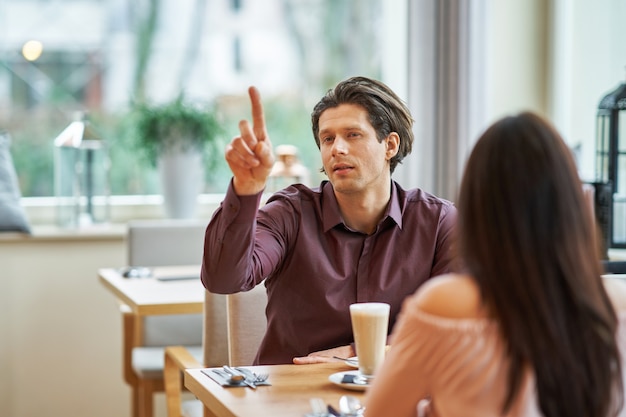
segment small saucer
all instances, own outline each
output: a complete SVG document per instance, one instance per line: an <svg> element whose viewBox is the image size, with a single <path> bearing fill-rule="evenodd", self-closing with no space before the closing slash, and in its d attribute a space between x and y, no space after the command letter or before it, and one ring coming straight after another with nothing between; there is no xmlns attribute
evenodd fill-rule
<svg viewBox="0 0 626 417"><path fill-rule="evenodd" d="M360 391L365 391L370 385L369 383L363 384L353 382L355 378L359 375L359 370L354 370L352 371L338 372L329 376L329 381L341 387L349 390Z"/></svg>

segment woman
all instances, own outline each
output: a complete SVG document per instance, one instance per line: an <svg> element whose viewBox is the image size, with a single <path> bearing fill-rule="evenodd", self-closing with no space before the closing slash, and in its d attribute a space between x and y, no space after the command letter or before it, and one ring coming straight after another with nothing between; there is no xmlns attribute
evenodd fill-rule
<svg viewBox="0 0 626 417"><path fill-rule="evenodd" d="M450 274L430 280L405 302L393 335L393 343L385 362L366 397L366 417L423 415L443 417L499 416L592 417L624 416L623 356L626 351L626 286L616 280L603 279L595 245L595 229L569 149L554 128L535 114L524 113L497 121L482 135L468 160L458 202L459 222L459 250L468 274Z"/></svg>

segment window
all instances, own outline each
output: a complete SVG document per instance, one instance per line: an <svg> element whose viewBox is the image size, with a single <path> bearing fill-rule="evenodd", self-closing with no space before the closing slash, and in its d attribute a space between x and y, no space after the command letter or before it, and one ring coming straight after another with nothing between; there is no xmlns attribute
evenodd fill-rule
<svg viewBox="0 0 626 417"><path fill-rule="evenodd" d="M111 190L114 195L155 194L159 192L158 176L154 168L140 159L138 153L130 146L129 115L132 102L139 97L154 102L165 102L183 92L190 100L217 103L225 128L224 143L237 133L237 120L250 114L246 93L248 84L258 86L264 98L268 126L274 146L289 143L298 147L302 161L314 175L311 181L316 184L321 178L319 156L311 136L309 116L312 106L321 94L341 79L355 74L381 78L383 31L379 30L384 0L348 1L320 0L271 0L257 1L209 0L202 2L180 2L173 0L158 2L137 2L132 0L60 2L42 4L36 1L8 0L0 3L0 16L12 16L11 21L4 19L0 45L0 93L0 123L0 127L8 130L13 139L12 152L24 197L53 196L53 139L71 122L76 111L88 111L92 121L109 146L111 161ZM228 167L223 162L207 175L205 192L224 192L230 178ZM42 48L40 57L29 60L20 52L27 40L39 41Z"/></svg>

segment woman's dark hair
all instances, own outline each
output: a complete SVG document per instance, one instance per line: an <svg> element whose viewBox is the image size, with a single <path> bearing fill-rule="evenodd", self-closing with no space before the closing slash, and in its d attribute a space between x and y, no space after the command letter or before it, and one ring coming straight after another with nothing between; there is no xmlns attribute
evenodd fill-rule
<svg viewBox="0 0 626 417"><path fill-rule="evenodd" d="M396 132L401 140L397 154L390 161L390 169L392 173L395 168L411 151L414 138L412 130L413 119L407 106L390 88L381 82L364 77L353 77L339 83L334 89L329 90L325 96L316 104L311 115L313 136L319 149L320 146L319 131L319 120L322 113L327 109L337 107L342 104L353 104L362 106L369 113L369 120L376 132L378 141L384 140L390 133Z"/></svg>
<svg viewBox="0 0 626 417"><path fill-rule="evenodd" d="M496 121L478 140L467 163L458 202L459 221L458 225L460 254L471 275L475 278L486 306L496 319L507 346L511 364L503 413L510 408L521 386L524 369L528 366L535 374L537 395L541 411L545 417L604 417L616 414L623 406L621 363L616 339L617 317L602 283L600 262L597 257L595 229L590 207L584 200L581 183L570 151L556 130L542 118L530 112Z"/></svg>

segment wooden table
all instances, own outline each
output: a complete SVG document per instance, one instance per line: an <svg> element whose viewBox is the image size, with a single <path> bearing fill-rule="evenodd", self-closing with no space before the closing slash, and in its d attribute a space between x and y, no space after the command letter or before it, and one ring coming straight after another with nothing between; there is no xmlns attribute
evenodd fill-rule
<svg viewBox="0 0 626 417"><path fill-rule="evenodd" d="M119 300L121 312L132 312L132 328L123 330L132 332L132 346L140 346L143 342L143 317L153 315L186 314L202 313L203 309L206 291L199 278L200 265L194 266L183 266L157 267L151 268L152 276L143 278L124 278L118 269L102 269L98 271L99 280ZM178 276L187 276L197 274L198 279L182 280L160 280L160 278L170 278Z"/></svg>
<svg viewBox="0 0 626 417"><path fill-rule="evenodd" d="M110 291L137 316L175 314L183 314L202 313L205 294L205 290L199 278L200 266L190 266L160 267L152 268L152 277L144 278L124 278L118 269L99 269L98 274L100 282ZM198 280L170 280L162 281L158 279L192 275L197 274Z"/></svg>
<svg viewBox="0 0 626 417"><path fill-rule="evenodd" d="M184 379L186 388L196 396L213 415L220 417L260 417L264 416L279 417L302 417L307 413L312 412L310 399L316 397L320 398L327 404L331 404L337 409L341 395L353 395L362 400L365 392L347 390L330 382L328 378L332 373L354 370L342 362L306 365L278 365L246 367L258 373L268 373L271 386L260 386L255 390L245 387L223 387L202 372L202 369L186 369Z"/></svg>

